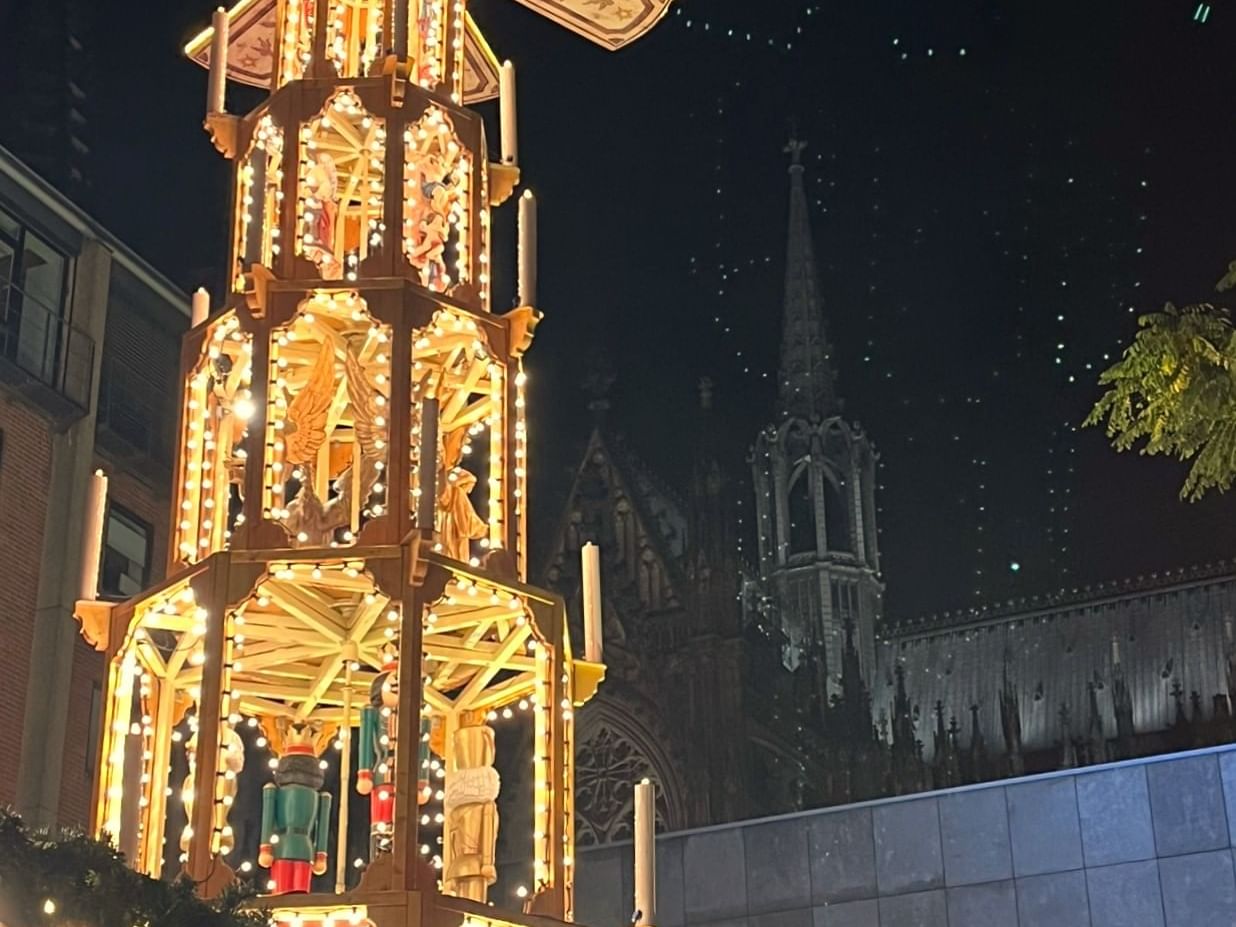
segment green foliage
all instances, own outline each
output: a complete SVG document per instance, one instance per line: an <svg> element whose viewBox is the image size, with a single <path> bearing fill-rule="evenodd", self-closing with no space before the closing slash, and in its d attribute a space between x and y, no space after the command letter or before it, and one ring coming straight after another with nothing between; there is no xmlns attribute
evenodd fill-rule
<svg viewBox="0 0 1236 927"><path fill-rule="evenodd" d="M128 868L122 855L110 845L73 831L55 835L31 831L14 813L0 810L0 922L12 925L73 925L77 927L265 927L267 920L263 915L240 909L248 895L237 888L208 903L197 897L192 882L184 878L173 883L151 879ZM48 914L44 906L50 899L55 911Z"/></svg>
<svg viewBox="0 0 1236 927"><path fill-rule="evenodd" d="M1236 478L1236 335L1227 310L1208 304L1191 305L1179 310L1169 303L1162 312L1148 314L1139 319L1139 332L1120 360L1100 375L1100 384L1108 388L1084 422L1087 426L1103 424L1116 450L1125 451L1143 442L1140 453L1168 455L1193 462L1180 496L1196 501L1209 489L1227 490Z"/></svg>

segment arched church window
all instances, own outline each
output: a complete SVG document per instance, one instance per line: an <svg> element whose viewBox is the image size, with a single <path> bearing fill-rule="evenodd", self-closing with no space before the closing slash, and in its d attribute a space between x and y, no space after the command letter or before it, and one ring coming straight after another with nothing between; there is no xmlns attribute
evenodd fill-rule
<svg viewBox="0 0 1236 927"><path fill-rule="evenodd" d="M270 268L279 252L279 220L283 195L282 191L284 140L284 133L269 114L259 120L248 152L237 175L237 216L234 247L235 262L234 283L237 292L245 289L244 276L253 265L260 264Z"/></svg>
<svg viewBox="0 0 1236 927"><path fill-rule="evenodd" d="M789 526L788 537L791 555L803 553L814 553L817 548L815 514L811 489L811 470L804 462L798 468L791 481L788 497L788 508Z"/></svg>
<svg viewBox="0 0 1236 927"><path fill-rule="evenodd" d="M383 206L386 139L385 120L369 114L354 91L344 88L330 97L320 114L301 127L296 246L298 253L315 264L323 280L355 279L361 262L381 248L384 233Z"/></svg>
<svg viewBox="0 0 1236 927"><path fill-rule="evenodd" d="M585 722L577 735L575 807L576 815L576 841L578 846L596 846L632 838L631 825L633 817L633 785L647 777L658 783L656 814L658 832L683 826L676 809L677 791L674 783L666 780L670 764L665 764L664 773L648 756L655 751L639 741L645 738L629 730L630 722L622 725L610 717L612 708L598 705L603 716Z"/></svg>
<svg viewBox="0 0 1236 927"><path fill-rule="evenodd" d="M470 212L469 184L472 159L456 135L450 117L441 109L431 106L417 122L404 130L403 253L424 287L438 293L445 293L470 279L468 244Z"/></svg>
<svg viewBox="0 0 1236 927"><path fill-rule="evenodd" d="M826 474L823 481L825 494L825 523L827 548L829 552L854 553L853 533L851 527L849 498L844 484L834 480L831 474Z"/></svg>

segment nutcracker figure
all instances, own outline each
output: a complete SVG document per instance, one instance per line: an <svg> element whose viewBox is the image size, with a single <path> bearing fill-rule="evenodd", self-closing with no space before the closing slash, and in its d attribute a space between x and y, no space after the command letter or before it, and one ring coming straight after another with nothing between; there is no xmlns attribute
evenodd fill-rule
<svg viewBox="0 0 1236 927"><path fill-rule="evenodd" d="M392 644L383 649L383 666L371 685L369 703L360 709L360 737L358 752L357 792L370 797L371 858L384 848L393 824L394 802L393 769L398 697L398 654Z"/></svg>
<svg viewBox="0 0 1236 927"><path fill-rule="evenodd" d="M259 865L271 869L272 894L309 893L312 876L326 873L331 796L321 790L324 779L314 745L319 732L315 724L285 723L281 718L280 731L283 741L283 750L275 769L274 782L264 785L263 796Z"/></svg>
<svg viewBox="0 0 1236 927"><path fill-rule="evenodd" d="M394 817L394 784L395 740L397 727L396 714L399 699L398 668L398 653L392 644L383 649L384 661L380 672L371 685L369 703L360 709L360 738L358 752L357 792L370 798L371 857L384 849L392 829ZM418 772L417 805L423 805L431 795L429 776L429 717L422 711L418 752Z"/></svg>

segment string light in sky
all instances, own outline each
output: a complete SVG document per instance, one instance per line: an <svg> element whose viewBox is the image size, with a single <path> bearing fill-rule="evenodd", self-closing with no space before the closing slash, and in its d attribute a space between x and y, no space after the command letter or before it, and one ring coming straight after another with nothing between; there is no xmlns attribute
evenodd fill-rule
<svg viewBox="0 0 1236 927"><path fill-rule="evenodd" d="M794 49L796 41L806 33L806 29L821 8L817 5L808 5L802 8L798 21L791 30L776 35L713 19L711 14L695 15L693 5L681 4L674 8L675 16L673 20L683 27L721 40L743 44L748 46L768 48L780 53L787 53Z"/></svg>

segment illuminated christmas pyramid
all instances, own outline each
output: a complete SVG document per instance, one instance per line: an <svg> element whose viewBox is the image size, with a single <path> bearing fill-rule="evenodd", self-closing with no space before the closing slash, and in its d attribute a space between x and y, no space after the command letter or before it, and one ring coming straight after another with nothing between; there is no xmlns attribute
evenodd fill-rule
<svg viewBox="0 0 1236 927"><path fill-rule="evenodd" d="M185 872L210 896L241 876L255 878L277 923L396 925L524 922L527 914L571 920L573 879L573 711L593 694L602 677L596 550L584 550L586 642L571 642L563 600L526 584L528 436L522 359L535 331L535 203L520 195L519 309L491 314L491 214L518 186L513 68L499 65L461 0L242 0L186 48L211 70L206 126L220 151L235 162L229 297L215 308L200 290L182 352L183 382L168 579L127 603L79 602L83 633L109 661L93 830L111 835L137 869L159 878ZM522 712L530 757L528 881L505 896L521 914L484 904L496 879L499 780L493 719ZM669 0L632 0L614 6L579 0L520 0L608 47L618 48L655 24ZM482 118L464 105L501 95L502 158L491 163ZM224 111L226 79L269 88L269 97L247 117ZM440 825L440 842L420 839L429 825Z"/></svg>

